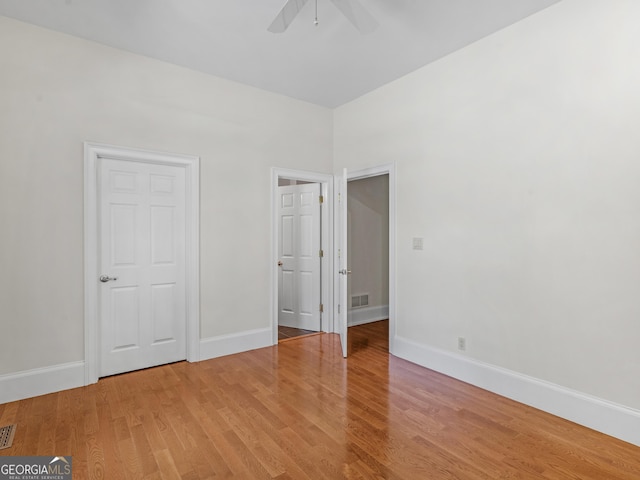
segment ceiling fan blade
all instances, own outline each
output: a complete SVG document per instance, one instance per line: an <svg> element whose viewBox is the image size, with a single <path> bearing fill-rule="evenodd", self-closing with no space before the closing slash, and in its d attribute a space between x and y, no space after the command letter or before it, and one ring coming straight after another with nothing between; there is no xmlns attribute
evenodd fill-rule
<svg viewBox="0 0 640 480"><path fill-rule="evenodd" d="M359 2L358 0L331 0L332 2L359 31L364 34L371 33L377 28L379 24Z"/></svg>
<svg viewBox="0 0 640 480"><path fill-rule="evenodd" d="M282 33L286 30L297 15L307 2L309 0L288 0L287 2L268 28L267 30L273 33Z"/></svg>

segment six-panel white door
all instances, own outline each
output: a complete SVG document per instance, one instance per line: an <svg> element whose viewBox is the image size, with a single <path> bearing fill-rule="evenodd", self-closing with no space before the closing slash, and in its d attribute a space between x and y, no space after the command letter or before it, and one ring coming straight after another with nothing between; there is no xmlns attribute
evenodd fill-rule
<svg viewBox="0 0 640 480"><path fill-rule="evenodd" d="M316 183L278 187L279 231L278 323L280 325L316 331L320 331L320 267L320 185Z"/></svg>
<svg viewBox="0 0 640 480"><path fill-rule="evenodd" d="M102 158L99 169L99 239L99 261L101 277L99 289L100 377L186 359L185 232L185 173L182 167Z"/></svg>

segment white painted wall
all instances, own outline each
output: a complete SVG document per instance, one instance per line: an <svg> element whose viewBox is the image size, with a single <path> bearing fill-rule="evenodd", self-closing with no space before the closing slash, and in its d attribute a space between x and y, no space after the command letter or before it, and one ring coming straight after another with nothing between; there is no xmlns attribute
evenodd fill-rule
<svg viewBox="0 0 640 480"><path fill-rule="evenodd" d="M349 313L351 318L353 313L362 321L367 319L380 320L380 312L388 312L389 296L389 198L388 174L349 181L348 187L348 257L351 273L348 284L348 296L365 294L369 294L369 305L366 309L352 308L349 299L349 310L357 310Z"/></svg>
<svg viewBox="0 0 640 480"><path fill-rule="evenodd" d="M83 360L82 147L85 140L201 156L201 185L201 337L213 356L225 345L231 353L247 346L245 332L259 345L269 322L269 183L271 166L328 172L348 166L351 170L397 162L397 339L411 339L419 357L427 350L441 360L451 353L451 362L472 381L487 372L496 389L526 389L539 380L534 392L551 392L559 385L568 412L581 392L607 401L605 418L598 403L587 398L596 427L608 432L616 421L628 434L619 435L640 445L638 421L626 408L615 414L608 401L640 410L640 321L640 201L637 127L640 123L639 3L634 0L564 0L558 4L335 111L331 111L0 17L0 318L0 384L36 394L78 385ZM425 238L424 251L411 250L412 236ZM468 338L464 356L455 349L458 335ZM550 406L559 398L554 392L543 400Z"/></svg>
<svg viewBox="0 0 640 480"><path fill-rule="evenodd" d="M270 167L332 172L332 111L107 47L0 17L0 266L0 375L83 360L83 141L89 141L154 150L197 155L201 157L201 337L205 339L267 328L269 337Z"/></svg>
<svg viewBox="0 0 640 480"><path fill-rule="evenodd" d="M397 161L397 335L438 351L457 353L457 336L467 337L467 358L640 410L640 144L637 131L640 124L640 64L638 60L640 1L566 0L336 110L334 166L355 169ZM412 251L411 237L424 237L424 251Z"/></svg>

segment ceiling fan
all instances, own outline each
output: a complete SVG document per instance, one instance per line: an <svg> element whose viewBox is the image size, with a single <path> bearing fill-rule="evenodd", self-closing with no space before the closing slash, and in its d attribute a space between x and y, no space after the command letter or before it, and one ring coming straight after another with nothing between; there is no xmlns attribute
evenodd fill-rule
<svg viewBox="0 0 640 480"><path fill-rule="evenodd" d="M358 0L330 0L342 13L361 33L365 34L373 32L378 26L377 22L359 2ZM309 0L287 0L287 2L268 28L267 30L273 33L283 33L289 26L307 2ZM318 0L315 0L316 14L314 24L318 26L317 4Z"/></svg>

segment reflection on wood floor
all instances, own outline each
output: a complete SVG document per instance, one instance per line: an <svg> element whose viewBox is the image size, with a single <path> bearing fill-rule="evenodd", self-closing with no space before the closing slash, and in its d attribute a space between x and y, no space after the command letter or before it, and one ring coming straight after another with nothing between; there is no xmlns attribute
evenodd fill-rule
<svg viewBox="0 0 640 480"><path fill-rule="evenodd" d="M338 334L318 334L255 350L195 363L182 362L101 379L97 384L0 405L0 425L18 424L13 444L0 455L72 455L74 479L211 479L215 478L328 480L339 479L467 479L623 480L640 479L640 448L389 355L386 350L386 321L350 328L351 356L344 360Z"/></svg>
<svg viewBox="0 0 640 480"><path fill-rule="evenodd" d="M278 340L281 341L288 340L294 338L315 334L319 333L312 330L308 330L291 327L283 326L278 325Z"/></svg>
<svg viewBox="0 0 640 480"><path fill-rule="evenodd" d="M389 320L384 320L356 326L349 327L348 332L348 356L355 355L360 351L370 348L378 350L387 353L389 350Z"/></svg>

